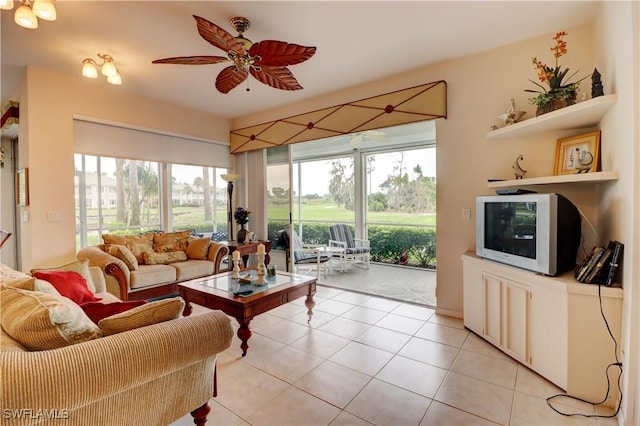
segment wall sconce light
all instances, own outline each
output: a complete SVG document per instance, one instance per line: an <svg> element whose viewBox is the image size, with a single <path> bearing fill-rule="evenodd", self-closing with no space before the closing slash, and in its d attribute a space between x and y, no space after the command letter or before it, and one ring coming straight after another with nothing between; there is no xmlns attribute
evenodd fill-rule
<svg viewBox="0 0 640 426"><path fill-rule="evenodd" d="M49 21L56 21L56 10L53 4L53 0L27 0L23 0L21 5L16 9L14 16L14 21L19 25L28 29L34 29L38 28L38 18ZM14 0L0 0L0 9L7 10L13 9L14 5Z"/></svg>
<svg viewBox="0 0 640 426"><path fill-rule="evenodd" d="M232 197L234 186L234 182L238 180L240 176L236 174L222 174L220 177L227 182L228 203L228 207L227 240L231 241L235 238L233 232L233 218Z"/></svg>
<svg viewBox="0 0 640 426"><path fill-rule="evenodd" d="M118 85L122 85L122 80L114 61L113 57L107 54L97 53L98 57L102 59L102 63L98 64L95 60L88 58L84 59L82 63L82 76L89 78L98 78L98 68L100 68L101 74L107 77L107 82L111 84Z"/></svg>

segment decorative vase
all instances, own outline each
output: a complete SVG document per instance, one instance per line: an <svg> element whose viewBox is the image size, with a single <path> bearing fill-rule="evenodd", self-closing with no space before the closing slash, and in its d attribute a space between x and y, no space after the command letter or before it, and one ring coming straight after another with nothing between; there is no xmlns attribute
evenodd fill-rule
<svg viewBox="0 0 640 426"><path fill-rule="evenodd" d="M247 234L248 231L245 228L245 224L240 224L240 228L237 233L237 242L240 244L245 242Z"/></svg>

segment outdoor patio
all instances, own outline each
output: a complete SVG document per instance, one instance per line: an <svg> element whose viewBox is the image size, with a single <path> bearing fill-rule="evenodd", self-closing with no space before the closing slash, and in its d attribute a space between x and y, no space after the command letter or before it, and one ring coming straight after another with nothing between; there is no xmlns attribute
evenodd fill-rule
<svg viewBox="0 0 640 426"><path fill-rule="evenodd" d="M334 262L332 274L328 274L326 278L320 275L319 284L403 301L432 307L436 306L435 290L436 286L436 272L432 270L403 266L385 264L372 262L369 269L355 265L350 265L346 271L340 272L338 264ZM279 249L270 251L271 263L276 265L278 269L284 270L285 260L284 252ZM302 271L300 273L315 274L315 267L310 271Z"/></svg>

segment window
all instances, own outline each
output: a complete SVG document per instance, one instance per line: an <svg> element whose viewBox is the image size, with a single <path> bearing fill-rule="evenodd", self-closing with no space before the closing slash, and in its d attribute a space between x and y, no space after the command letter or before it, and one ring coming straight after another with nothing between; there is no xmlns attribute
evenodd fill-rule
<svg viewBox="0 0 640 426"><path fill-rule="evenodd" d="M155 162L75 154L75 191L77 248L99 244L103 233L117 233L134 234L154 230L194 229L197 234L209 234L226 230L225 210L227 201L224 183L220 177L227 170L210 167L180 165ZM169 204L162 200L173 200Z"/></svg>

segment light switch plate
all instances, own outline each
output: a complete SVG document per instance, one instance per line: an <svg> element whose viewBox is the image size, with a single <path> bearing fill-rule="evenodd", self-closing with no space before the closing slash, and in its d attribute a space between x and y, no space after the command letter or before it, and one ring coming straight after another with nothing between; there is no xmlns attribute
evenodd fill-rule
<svg viewBox="0 0 640 426"><path fill-rule="evenodd" d="M47 214L47 220L50 222L60 222L61 220L61 213L58 211L48 211Z"/></svg>

